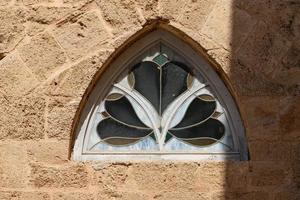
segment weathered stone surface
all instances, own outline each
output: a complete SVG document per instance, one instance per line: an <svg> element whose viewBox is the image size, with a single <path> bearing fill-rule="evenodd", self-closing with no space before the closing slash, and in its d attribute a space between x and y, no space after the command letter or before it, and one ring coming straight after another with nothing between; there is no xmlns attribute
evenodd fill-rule
<svg viewBox="0 0 300 200"><path fill-rule="evenodd" d="M11 144L0 144L0 187L15 188L23 188L27 186L29 177L30 169L28 163L25 146L20 143L13 143ZM1 196L1 190L0 192L0 198ZM0 199L5 199L4 197Z"/></svg>
<svg viewBox="0 0 300 200"><path fill-rule="evenodd" d="M60 96L75 97L82 97L82 96L92 80L97 71L100 69L104 61L110 56L111 52L112 51L104 50L103 51L99 51L95 54L78 63L74 66L68 70L59 75L51 84L48 90L50 95Z"/></svg>
<svg viewBox="0 0 300 200"><path fill-rule="evenodd" d="M190 2L183 0L163 0L160 2L160 6L161 12L160 10L162 17L163 17L167 19L171 19L176 21L178 18L179 17L184 14L183 11L183 10L187 5Z"/></svg>
<svg viewBox="0 0 300 200"><path fill-rule="evenodd" d="M25 28L23 24L25 23L26 17L26 13L25 11L18 8L0 8L0 22L1 20L0 27L0 53L3 52L8 52L15 48L16 45L22 40L25 35Z"/></svg>
<svg viewBox="0 0 300 200"><path fill-rule="evenodd" d="M22 58L25 62L28 67L37 75L40 80L44 80L48 78L55 71L53 70L65 63L66 57L64 53L53 37L51 37L48 33L44 33L34 37L29 43L22 46L19 50L20 54Z"/></svg>
<svg viewBox="0 0 300 200"><path fill-rule="evenodd" d="M212 10L214 6L216 1L214 0L202 0L200 1L191 1L187 3L184 7L179 6L179 8L184 8L184 9L180 15L178 16L176 21L180 23L186 28L193 30L193 32L200 32L209 14ZM167 3L166 7L170 6Z"/></svg>
<svg viewBox="0 0 300 200"><path fill-rule="evenodd" d="M270 199L270 194L269 196L268 192L262 191L256 191L244 192L240 191L236 192L228 192L224 191L226 192L219 192L212 194L212 195L211 199L226 200L230 199L231 200L257 200L266 199Z"/></svg>
<svg viewBox="0 0 300 200"><path fill-rule="evenodd" d="M42 192L28 192L10 191L0 191L0 199L3 200L50 200L50 195L46 193Z"/></svg>
<svg viewBox="0 0 300 200"><path fill-rule="evenodd" d="M91 51L96 50L100 45L103 50L104 43L108 43L110 37L103 24L98 16L97 12L90 12L85 14L77 16L77 17L65 22L61 24L54 30L54 34L56 38L61 45L66 51L71 60L75 60L85 55Z"/></svg>
<svg viewBox="0 0 300 200"><path fill-rule="evenodd" d="M30 142L26 143L27 150L27 154L31 162L32 161L42 163L46 165L48 164L50 165L55 164L57 165L62 164L66 164L68 160L69 145L69 141L65 140L67 141L51 142Z"/></svg>
<svg viewBox="0 0 300 200"><path fill-rule="evenodd" d="M88 181L87 173L86 168L82 165L73 165L53 167L45 166L44 165L32 164L31 168L32 168L31 172L30 181L32 185L36 187L53 188L83 188L87 187Z"/></svg>
<svg viewBox="0 0 300 200"><path fill-rule="evenodd" d="M4 0L0 1L0 6L5 6L10 5L8 4L12 1L10 0Z"/></svg>
<svg viewBox="0 0 300 200"><path fill-rule="evenodd" d="M75 115L75 113L79 104L79 100L75 101L73 99L62 97L55 97L50 99L49 106L48 105L47 127L46 131L49 138L65 139L69 139L71 134L71 128L73 119Z"/></svg>
<svg viewBox="0 0 300 200"><path fill-rule="evenodd" d="M32 5L46 3L53 3L56 1L54 0L23 0L23 3L26 5Z"/></svg>
<svg viewBox="0 0 300 200"><path fill-rule="evenodd" d="M267 140L271 141L278 140L280 136L279 125L279 109L280 97L270 97L266 96L262 97L248 97L246 96L241 98L240 105L241 112L244 122L248 139L251 140L257 139L258 140Z"/></svg>
<svg viewBox="0 0 300 200"><path fill-rule="evenodd" d="M44 137L44 122L45 100L41 97L37 97L33 95L26 96L22 97L9 97L9 98L4 95L0 95L0 100L1 104L0 109L0 140L11 139L16 139L20 140L29 139L39 139Z"/></svg>
<svg viewBox="0 0 300 200"><path fill-rule="evenodd" d="M138 12L141 12L144 18L147 20L147 19L156 18L156 16L159 14L158 3L160 1L156 0L136 0L136 3Z"/></svg>
<svg viewBox="0 0 300 200"><path fill-rule="evenodd" d="M201 193L193 191L194 192L186 192L174 191L170 192L162 191L161 193L154 195L154 199L161 200L184 200L188 198L190 200L209 200L209 194Z"/></svg>
<svg viewBox="0 0 300 200"><path fill-rule="evenodd" d="M10 54L0 61L0 91L2 91L5 95L10 96L14 96L16 97L21 96L25 94L39 83L30 70L24 64L16 53L14 54Z"/></svg>
<svg viewBox="0 0 300 200"><path fill-rule="evenodd" d="M92 194L86 193L56 193L53 195L53 199L56 200L94 200L94 198Z"/></svg>
<svg viewBox="0 0 300 200"><path fill-rule="evenodd" d="M277 186L277 187L285 184L285 179L288 173L288 169L286 165L281 164L274 162L264 162L260 163L260 162L255 163L255 162L250 165L250 169L251 173L249 175L249 183L251 186L258 187L272 187Z"/></svg>
<svg viewBox="0 0 300 200"><path fill-rule="evenodd" d="M30 21L36 22L42 24L50 24L62 18L70 13L75 9L71 7L59 7L41 6L33 6L31 7L30 7L28 19Z"/></svg>
<svg viewBox="0 0 300 200"><path fill-rule="evenodd" d="M123 30L123 31L127 31L133 29L140 26L140 22L142 21L136 11L135 6L135 1L131 0L123 1L113 0L109 1L97 0L96 2L101 9L104 18L107 24L113 29L113 33L118 33Z"/></svg>
<svg viewBox="0 0 300 200"><path fill-rule="evenodd" d="M241 43L252 29L256 21L252 19L250 15L243 11L236 8L233 11L232 7L233 1L218 1L218 2L211 14L209 15L201 32L220 44L225 48L233 51L237 49L241 44ZM233 29L238 26L237 30ZM234 40L231 39L234 38Z"/></svg>

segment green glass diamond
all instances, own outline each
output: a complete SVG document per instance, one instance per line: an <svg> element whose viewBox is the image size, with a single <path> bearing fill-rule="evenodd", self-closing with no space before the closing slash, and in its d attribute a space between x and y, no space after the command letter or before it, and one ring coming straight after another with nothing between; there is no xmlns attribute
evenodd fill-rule
<svg viewBox="0 0 300 200"><path fill-rule="evenodd" d="M153 61L159 65L159 66L163 66L164 64L168 62L168 58L162 54L161 54L157 55L157 56L153 58Z"/></svg>

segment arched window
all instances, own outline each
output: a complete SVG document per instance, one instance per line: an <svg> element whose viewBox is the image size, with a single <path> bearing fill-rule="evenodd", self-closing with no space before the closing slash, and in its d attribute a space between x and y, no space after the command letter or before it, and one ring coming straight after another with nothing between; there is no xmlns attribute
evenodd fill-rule
<svg viewBox="0 0 300 200"><path fill-rule="evenodd" d="M109 65L107 69L100 77L88 98L79 120L73 154L74 160L125 160L166 159L178 160L225 159L244 160L248 159L244 130L237 108L229 92L214 70L204 58L193 50L190 46L173 35L163 30L157 30L150 33L129 47Z"/></svg>

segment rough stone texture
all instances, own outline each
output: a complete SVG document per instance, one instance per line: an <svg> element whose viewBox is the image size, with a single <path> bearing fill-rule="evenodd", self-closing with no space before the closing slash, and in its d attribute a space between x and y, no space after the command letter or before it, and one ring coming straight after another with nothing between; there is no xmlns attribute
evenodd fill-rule
<svg viewBox="0 0 300 200"><path fill-rule="evenodd" d="M16 45L21 41L25 34L25 28L23 24L25 21L26 16L26 12L24 10L17 8L8 8L10 9L4 8L0 8L0 22L1 20L0 27L0 53L4 52L8 52L15 48Z"/></svg>
<svg viewBox="0 0 300 200"><path fill-rule="evenodd" d="M5 95L10 96L17 96L15 97L21 96L25 94L33 88L39 83L38 81L32 73L25 65L17 54L7 55L4 59L1 60L0 65L0 91L2 91Z"/></svg>
<svg viewBox="0 0 300 200"><path fill-rule="evenodd" d="M77 16L77 17L65 22L58 27L54 30L54 34L61 45L66 51L71 60L75 60L87 54L92 50L96 50L96 48L101 48L105 47L104 44L108 42L109 36L96 12L89 12L81 16Z"/></svg>
<svg viewBox="0 0 300 200"><path fill-rule="evenodd" d="M48 78L54 71L54 69L60 66L65 63L66 57L64 53L56 41L48 33L44 33L34 37L29 43L22 46L19 50L20 54L22 58L26 64L39 78L39 80L44 80Z"/></svg>
<svg viewBox="0 0 300 200"><path fill-rule="evenodd" d="M300 123L299 119L300 87L300 16L299 12L300 4L297 0L286 1L272 0L246 0L240 1L222 0L0 0L0 199L7 200L56 200L141 199L146 200L155 199L246 200L250 199L291 200L300 200ZM188 36L193 40L193 47L203 53L211 62L213 67L221 76L235 98L244 122L249 147L250 161L236 162L158 162L96 163L92 162L80 163L69 160L71 133L76 111L89 85L94 82L95 74L101 70L106 70L102 66L110 57L114 51L144 27L145 31L158 21L185 41Z"/></svg>
<svg viewBox="0 0 300 200"><path fill-rule="evenodd" d="M23 144L19 143L8 144L4 144L0 143L0 187L13 188L23 188L27 186L28 185L28 181L30 170L26 153L26 149L25 149ZM0 198L1 196L1 191L0 193Z"/></svg>

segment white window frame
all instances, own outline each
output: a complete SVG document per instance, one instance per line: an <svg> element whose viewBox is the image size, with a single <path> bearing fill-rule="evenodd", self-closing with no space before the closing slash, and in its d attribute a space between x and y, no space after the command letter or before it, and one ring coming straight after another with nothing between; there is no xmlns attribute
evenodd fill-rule
<svg viewBox="0 0 300 200"><path fill-rule="evenodd" d="M239 112L233 99L230 93L223 82L209 63L204 56L198 53L186 43L167 31L158 29L152 32L135 42L130 46L114 60L110 63L97 82L88 97L80 116L75 133L75 141L72 156L74 160L83 161L94 160L117 161L152 160L248 160L248 148L243 124ZM128 69L142 60L139 58L148 50L158 43L162 43L170 48L189 62L190 66L205 79L213 90L218 101L222 103L228 123L232 131L234 147L235 152L193 153L189 152L179 153L167 153L161 152L149 153L145 152L137 153L122 153L118 152L102 153L93 153L84 151L84 143L89 132L88 127L93 113L96 108L109 91L114 81L122 75L128 73Z"/></svg>

